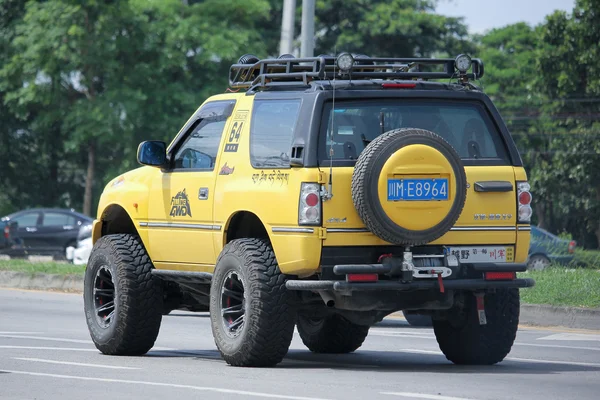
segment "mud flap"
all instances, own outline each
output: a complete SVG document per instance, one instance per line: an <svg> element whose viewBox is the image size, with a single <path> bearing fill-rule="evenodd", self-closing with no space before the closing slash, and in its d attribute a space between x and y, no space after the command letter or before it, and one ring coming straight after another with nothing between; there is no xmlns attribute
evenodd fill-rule
<svg viewBox="0 0 600 400"><path fill-rule="evenodd" d="M480 325L486 325L487 323L485 311L484 297L484 293L482 292L476 292L475 294L476 300L476 304L479 322Z"/></svg>

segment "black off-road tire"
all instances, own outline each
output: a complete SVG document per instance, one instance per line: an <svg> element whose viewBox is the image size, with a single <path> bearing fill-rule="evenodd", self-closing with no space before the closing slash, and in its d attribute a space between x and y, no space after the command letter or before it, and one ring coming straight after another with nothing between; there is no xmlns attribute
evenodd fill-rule
<svg viewBox="0 0 600 400"><path fill-rule="evenodd" d="M218 258L211 284L210 314L212 331L216 345L225 361L232 366L249 367L269 367L280 363L287 353L293 336L296 316L291 294L285 287L286 276L280 272L273 250L268 242L261 239L246 238L233 240L226 245ZM244 323L237 333L234 338L226 326L222 312L223 308L222 299L225 282L231 274L235 275L243 285L243 301Z"/></svg>
<svg viewBox="0 0 600 400"><path fill-rule="evenodd" d="M139 237L129 234L115 234L101 237L94 247L87 264L84 281L84 306L88 328L95 346L103 353L109 355L143 355L152 348L158 335L162 317L163 302L162 291L162 280L152 275L153 265ZM114 282L114 316L107 327L103 327L96 315L95 301L99 297L93 292L99 268L106 268L110 273Z"/></svg>
<svg viewBox="0 0 600 400"><path fill-rule="evenodd" d="M333 354L350 353L356 350L361 346L368 334L370 326L357 325L351 322L339 315L334 315L319 319L311 318L299 315L297 325L298 331L303 342L308 349L316 353L326 353Z"/></svg>
<svg viewBox="0 0 600 400"><path fill-rule="evenodd" d="M352 184L351 189L353 202L358 214L365 225L373 234L390 243L408 245L420 245L436 240L450 230L460 216L466 200L467 187L466 174L460 157L454 148L440 136L430 131L412 128L401 128L384 133L372 141L361 153L356 163L352 178ZM385 212L378 197L378 178L384 164L395 152L404 147L412 144L420 144L432 147L444 155L452 167L456 182L456 196L449 212L445 218L433 227L420 231L406 229L394 222Z"/></svg>
<svg viewBox="0 0 600 400"><path fill-rule="evenodd" d="M493 293L487 293L484 298L487 325L480 325L476 308L476 297L471 293L467 293L463 318L457 316L454 320L433 320L434 331L440 348L448 360L456 364L467 365L491 365L502 361L509 353L515 340L518 327L520 307L519 289L500 289Z"/></svg>
<svg viewBox="0 0 600 400"><path fill-rule="evenodd" d="M432 327L432 319L431 315L423 314L411 313L403 311L403 315L406 320L411 326L422 327Z"/></svg>

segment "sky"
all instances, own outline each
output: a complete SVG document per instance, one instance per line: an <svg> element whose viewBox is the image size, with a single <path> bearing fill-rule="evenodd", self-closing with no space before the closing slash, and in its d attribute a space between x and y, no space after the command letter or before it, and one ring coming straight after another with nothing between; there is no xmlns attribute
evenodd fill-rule
<svg viewBox="0 0 600 400"><path fill-rule="evenodd" d="M563 10L571 13L576 0L439 0L437 9L437 13L450 16L460 16L465 17L464 21L468 25L470 33L483 33L487 30L522 21L535 25L543 21L546 15L550 14L556 10Z"/></svg>

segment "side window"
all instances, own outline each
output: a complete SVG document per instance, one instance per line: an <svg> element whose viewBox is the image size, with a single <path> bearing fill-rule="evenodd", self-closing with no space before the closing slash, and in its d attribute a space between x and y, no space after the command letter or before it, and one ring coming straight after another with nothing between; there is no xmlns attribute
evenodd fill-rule
<svg viewBox="0 0 600 400"><path fill-rule="evenodd" d="M60 226L75 225L76 221L74 217L67 214L47 212L48 213L44 213L44 217L43 219L42 226L48 227L49 226Z"/></svg>
<svg viewBox="0 0 600 400"><path fill-rule="evenodd" d="M20 215L12 219L12 221L17 222L18 226L18 227L22 228L27 227L35 227L37 224L39 213L25 213L27 214Z"/></svg>
<svg viewBox="0 0 600 400"><path fill-rule="evenodd" d="M250 154L252 166L256 168L289 168L290 154L294 131L300 108L300 100L264 100L260 101L255 101L252 119L250 143Z"/></svg>
<svg viewBox="0 0 600 400"><path fill-rule="evenodd" d="M201 108L196 116L197 120L186 134L183 143L176 152L173 161L173 165L174 169L207 170L213 170L215 166L218 151L222 135L227 119L231 114L236 101L217 101L206 104Z"/></svg>
<svg viewBox="0 0 600 400"><path fill-rule="evenodd" d="M226 119L220 118L214 118L210 117L202 120L194 129L177 152L174 159L174 169L203 169L210 170L214 169L217 155Z"/></svg>

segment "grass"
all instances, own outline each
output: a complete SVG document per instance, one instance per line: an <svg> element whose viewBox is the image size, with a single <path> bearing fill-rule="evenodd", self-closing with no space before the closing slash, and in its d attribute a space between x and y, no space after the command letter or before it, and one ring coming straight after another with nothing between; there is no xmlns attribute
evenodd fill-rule
<svg viewBox="0 0 600 400"><path fill-rule="evenodd" d="M587 268L591 268L598 269L600 265L600 250L588 250L580 248L576 248L575 251L573 263L574 265L583 267Z"/></svg>
<svg viewBox="0 0 600 400"><path fill-rule="evenodd" d="M536 285L532 288L528 288L520 290L522 302L530 304L545 304L559 306L572 306L577 307L600 308L600 270L596 269L581 268L573 269L558 266L548 268L542 271L531 271L519 273L519 277L523 278L528 277L532 278L536 281Z"/></svg>
<svg viewBox="0 0 600 400"><path fill-rule="evenodd" d="M33 262L26 260L13 260L8 261L0 260L0 271L18 271L32 274L37 273L42 273L64 275L83 275L85 269L85 265L74 265L69 263L51 262Z"/></svg>

